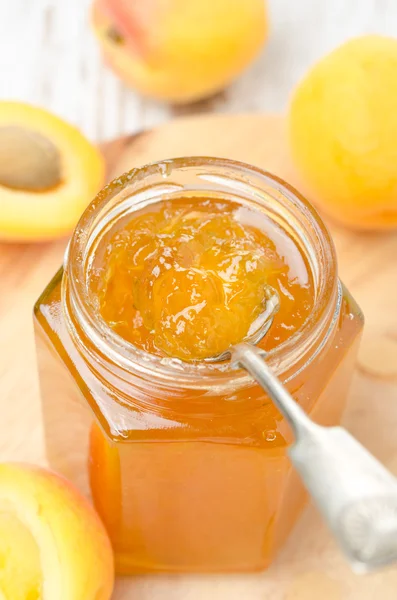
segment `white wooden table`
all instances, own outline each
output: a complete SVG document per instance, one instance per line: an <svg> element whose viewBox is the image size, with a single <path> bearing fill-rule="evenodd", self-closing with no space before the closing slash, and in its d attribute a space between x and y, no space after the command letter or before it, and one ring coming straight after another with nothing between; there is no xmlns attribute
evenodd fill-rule
<svg viewBox="0 0 397 600"><path fill-rule="evenodd" d="M99 141L152 126L178 114L214 111L223 112L280 111L285 108L291 88L314 61L349 37L369 32L397 35L397 0L268 0L271 28L269 41L259 59L228 89L214 98L187 107L177 108L148 100L129 90L103 64L96 41L89 27L89 11L91 0L0 0L0 98L22 100L46 107L78 126L92 141Z"/></svg>

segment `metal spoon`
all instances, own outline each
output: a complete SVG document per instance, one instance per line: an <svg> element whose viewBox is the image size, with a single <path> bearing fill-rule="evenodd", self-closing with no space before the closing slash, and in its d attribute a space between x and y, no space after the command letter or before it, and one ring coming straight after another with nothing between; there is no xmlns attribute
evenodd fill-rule
<svg viewBox="0 0 397 600"><path fill-rule="evenodd" d="M246 336L246 341L251 345L255 345L259 343L267 333L272 325L275 314L279 311L280 304L278 295L272 287L268 286L265 291L265 297L263 310L251 325ZM215 356L209 357L204 360L207 362L216 362L229 359L232 353L233 347Z"/></svg>
<svg viewBox="0 0 397 600"><path fill-rule="evenodd" d="M295 436L295 442L288 449L289 457L309 492L350 562L354 571L362 573L397 561L397 479L349 433L343 427L324 427L314 423L297 403L265 362L266 353L255 346L270 329L279 304L273 290L269 295L259 330L255 327L245 342L233 346L226 352L210 360L223 360L230 356L232 366L245 368L260 384L289 423Z"/></svg>

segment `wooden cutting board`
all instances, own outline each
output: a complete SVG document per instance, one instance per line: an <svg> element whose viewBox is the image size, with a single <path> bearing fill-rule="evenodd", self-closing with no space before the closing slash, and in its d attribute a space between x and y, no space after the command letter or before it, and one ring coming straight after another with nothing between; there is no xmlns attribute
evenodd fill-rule
<svg viewBox="0 0 397 600"><path fill-rule="evenodd" d="M367 323L344 424L376 455L397 474L397 233L369 234L350 233L330 223L338 252L341 276L363 309ZM348 600L397 599L397 568L364 577L353 576L314 509L309 506L276 564L264 573L242 576L172 576L128 578L118 581L114 598L118 600L132 599L147 600L309 600ZM51 244L31 245L0 245L0 460L15 460L45 463L36 372L31 314L33 304L60 264L66 244L65 239ZM304 191L289 159L282 117L266 115L212 116L181 118L156 129L107 144L104 148L111 177L131 168L150 161L186 155L209 155L237 159L262 167L282 177Z"/></svg>

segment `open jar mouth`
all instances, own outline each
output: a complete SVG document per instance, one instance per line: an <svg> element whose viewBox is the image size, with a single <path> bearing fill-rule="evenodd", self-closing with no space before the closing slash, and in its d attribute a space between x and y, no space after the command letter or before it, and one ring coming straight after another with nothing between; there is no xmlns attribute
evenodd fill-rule
<svg viewBox="0 0 397 600"><path fill-rule="evenodd" d="M80 218L71 240L65 261L65 272L63 294L66 322L75 341L80 347L88 340L100 359L118 367L126 379L130 373L166 386L200 389L211 388L238 388L252 384L252 377L241 369L233 370L228 361L210 363L203 361L188 363L181 360L156 356L138 348L118 335L101 317L89 291L88 279L96 247L102 235L112 227L117 220L152 203L175 197L204 195L237 201L266 212L277 225L287 231L305 253L313 277L315 298L312 311L303 325L286 340L267 353L267 362L279 375L288 372L296 363L306 363L312 359L312 349L322 334L326 335L337 315L341 296L338 292L335 249L327 229L314 208L295 190L281 179L256 167L232 160L207 157L187 157L166 160L134 169L114 180L99 193Z"/></svg>

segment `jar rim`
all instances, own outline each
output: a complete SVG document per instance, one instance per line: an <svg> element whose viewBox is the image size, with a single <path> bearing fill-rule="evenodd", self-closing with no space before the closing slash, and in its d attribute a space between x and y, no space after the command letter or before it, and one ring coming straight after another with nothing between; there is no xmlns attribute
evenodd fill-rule
<svg viewBox="0 0 397 600"><path fill-rule="evenodd" d="M166 387L196 389L220 388L229 390L253 384L251 376L241 369L233 370L229 368L209 369L207 363L188 363L175 359L164 359L137 348L122 338L104 321L95 317L91 309L87 279L87 265L90 243L103 218L102 212L112 200L122 195L124 199L134 196L134 188L144 187L145 180L151 176L166 178L178 172L203 168L218 171L227 170L249 187L253 177L264 187L278 193L278 202L282 202L311 229L318 244L315 249L319 255L321 264L316 301L308 318L299 329L286 340L268 352L266 360L277 374L287 372L313 345L321 333L329 329L337 311L338 295L335 248L329 232L316 210L298 191L280 178L258 167L234 160L201 156L168 159L134 168L115 179L102 189L83 213L73 233L64 262L67 285L62 287L64 300L67 293L67 302L63 301L66 319L75 341L78 328L97 350L101 360L117 366L128 379L128 372ZM78 339L80 346L83 340Z"/></svg>

